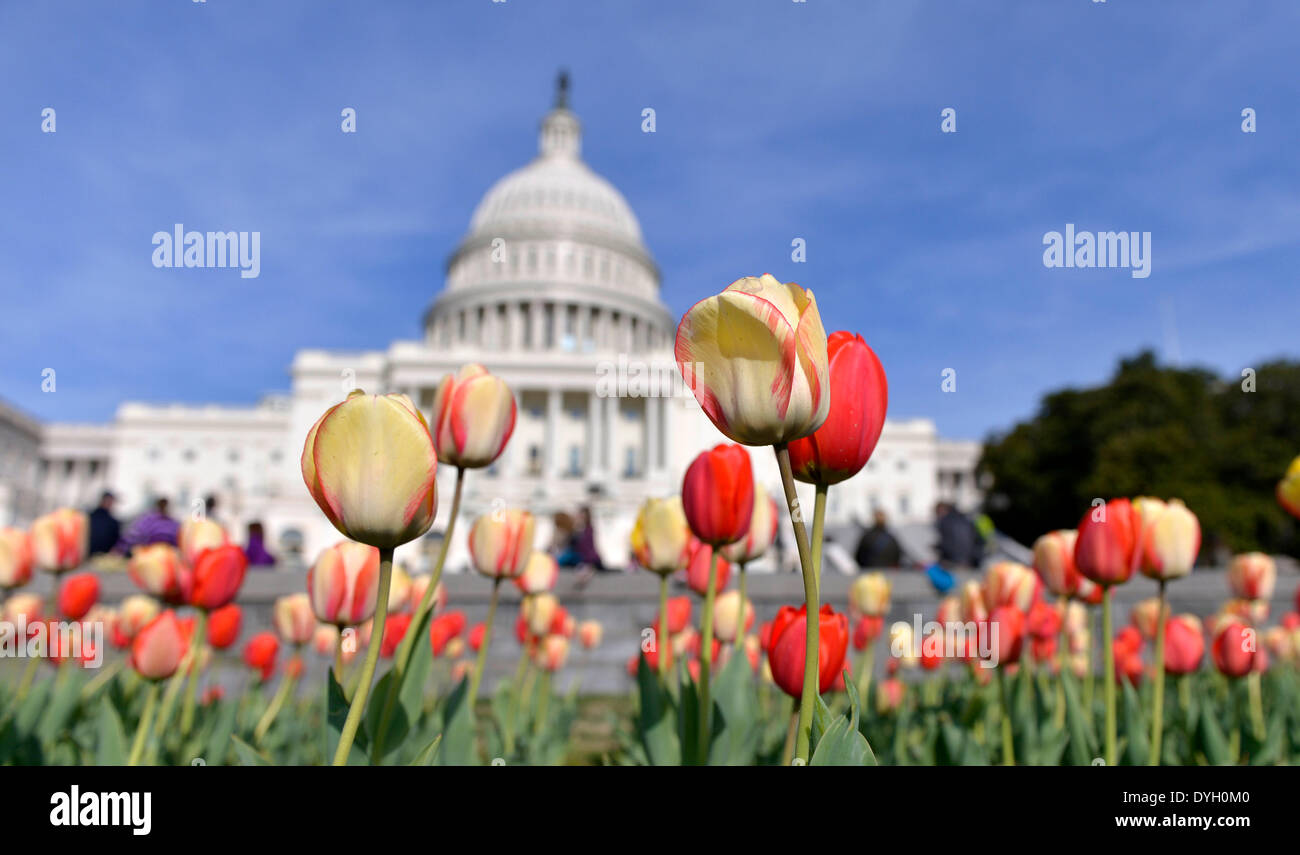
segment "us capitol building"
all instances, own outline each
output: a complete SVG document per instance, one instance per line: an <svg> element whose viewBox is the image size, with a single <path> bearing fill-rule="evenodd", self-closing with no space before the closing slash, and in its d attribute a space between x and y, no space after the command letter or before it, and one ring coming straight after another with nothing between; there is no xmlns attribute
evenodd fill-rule
<svg viewBox="0 0 1300 855"><path fill-rule="evenodd" d="M307 562L339 536L308 496L298 468L303 441L313 421L352 389L406 392L428 415L439 380L465 363L480 362L507 381L517 396L518 420L507 450L491 469L468 472L462 514L447 570L465 569L467 520L498 505L528 506L538 517L537 546L550 543L553 514L589 506L605 564L620 568L630 560L627 542L637 508L645 496L674 494L692 457L723 439L681 384L671 352L677 319L660 299L660 272L643 239L637 218L620 192L581 160L581 123L569 107L563 79L555 107L542 119L537 158L497 181L474 209L467 233L447 261L445 286L424 315L422 337L366 352L299 350L290 368L291 390L250 407L123 402L109 425L42 424L0 402L0 524L26 525L38 514L63 504L91 508L105 488L118 495L117 515L129 520L159 497L170 498L173 516L185 516L209 494L217 497L216 515L242 544L247 523L262 521L272 552L298 548ZM979 444L941 440L928 419L889 420L868 469L830 492L828 527L869 520L872 508L884 509L893 523L926 523L941 497L969 511L980 499L973 475ZM419 571L426 565L445 525L455 472L447 465L439 470L439 515L427 539L402 547L397 556ZM752 449L758 480L779 497L779 481L771 449ZM699 284L700 296L726 287L722 281Z"/></svg>

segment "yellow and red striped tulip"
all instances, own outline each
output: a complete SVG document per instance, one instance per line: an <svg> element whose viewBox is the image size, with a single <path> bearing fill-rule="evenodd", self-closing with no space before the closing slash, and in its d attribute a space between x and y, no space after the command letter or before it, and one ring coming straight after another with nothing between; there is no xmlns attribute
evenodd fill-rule
<svg viewBox="0 0 1300 855"><path fill-rule="evenodd" d="M39 569L58 574L76 568L85 561L89 546L89 528L87 515L72 508L61 508L37 518L31 526L30 535L34 563Z"/></svg>
<svg viewBox="0 0 1300 855"><path fill-rule="evenodd" d="M34 555L31 540L28 534L22 530L10 527L2 527L0 531L0 590L21 587L31 580L34 563Z"/></svg>
<svg viewBox="0 0 1300 855"><path fill-rule="evenodd" d="M830 404L827 338L812 291L766 274L737 280L720 294L698 302L686 313L678 327L674 350L681 373L704 411L721 432L733 440L748 445L776 445L810 435L826 421Z"/></svg>
<svg viewBox="0 0 1300 855"><path fill-rule="evenodd" d="M308 432L301 460L303 479L324 515L346 537L375 547L391 549L422 536L432 526L436 508L436 453L426 420L405 394L367 395L356 389L343 402L327 410Z"/></svg>
<svg viewBox="0 0 1300 855"><path fill-rule="evenodd" d="M1300 519L1300 456L1297 456L1290 464L1283 479L1277 484L1276 495L1279 503L1290 513Z"/></svg>
<svg viewBox="0 0 1300 855"><path fill-rule="evenodd" d="M763 556L775 540L779 515L777 504L762 485L755 481L753 490L754 496L754 506L746 536L737 541L722 547L721 554L733 563L741 564L751 562Z"/></svg>
<svg viewBox="0 0 1300 855"><path fill-rule="evenodd" d="M273 605L272 616L273 625L283 640L290 644L297 645L305 644L312 640L315 634L317 623L308 594L301 592L277 598Z"/></svg>
<svg viewBox="0 0 1300 855"><path fill-rule="evenodd" d="M1230 588L1236 597L1247 600L1268 600L1273 596L1276 580L1276 565L1272 556L1259 552L1252 552L1234 556L1228 572L1227 577Z"/></svg>
<svg viewBox="0 0 1300 855"><path fill-rule="evenodd" d="M543 593L526 597L521 604L521 612L530 633L533 637L540 638L550 633L553 622L559 610L558 600L551 593Z"/></svg>
<svg viewBox="0 0 1300 855"><path fill-rule="evenodd" d="M143 594L133 594L122 600L118 610L117 630L127 639L133 639L143 627L157 617L161 610L158 602L153 598Z"/></svg>
<svg viewBox="0 0 1300 855"><path fill-rule="evenodd" d="M1024 613L1028 612L1035 598L1038 586L1038 577L1029 567L1015 562L1004 561L993 564L986 571L983 590L985 604L990 610L1003 606L1012 606Z"/></svg>
<svg viewBox="0 0 1300 855"><path fill-rule="evenodd" d="M21 621L30 624L40 620L44 610L44 599L41 595L31 592L21 592L11 596L4 601L0 614L6 623L15 624Z"/></svg>
<svg viewBox="0 0 1300 855"><path fill-rule="evenodd" d="M189 642L174 612L169 610L162 613L137 633L132 644L130 660L132 667L144 678L157 681L168 678L174 674L187 654Z"/></svg>
<svg viewBox="0 0 1300 855"><path fill-rule="evenodd" d="M853 582L849 590L849 612L854 619L861 616L882 617L887 613L890 607L892 584L882 572L860 574Z"/></svg>
<svg viewBox="0 0 1300 855"><path fill-rule="evenodd" d="M433 403L433 433L438 461L463 468L481 468L489 465L500 456L513 432L516 419L516 402L507 384L478 364L466 364L457 375L446 374L437 389Z"/></svg>
<svg viewBox="0 0 1300 855"><path fill-rule="evenodd" d="M982 622L987 620L989 611L984 598L984 591L980 583L972 579L964 583L959 593L962 617L966 621Z"/></svg>
<svg viewBox="0 0 1300 855"><path fill-rule="evenodd" d="M1133 505L1140 528L1140 571L1151 578L1167 581L1187 575L1194 564L1200 547L1201 533L1198 519L1180 500L1172 499L1168 502L1142 497L1134 500Z"/></svg>
<svg viewBox="0 0 1300 855"><path fill-rule="evenodd" d="M187 567L193 567L199 554L204 550L230 544L229 535L221 525L207 518L187 520L180 528L177 537L177 547L181 559Z"/></svg>
<svg viewBox="0 0 1300 855"><path fill-rule="evenodd" d="M1080 577L1074 563L1074 554L1077 531L1073 529L1062 529L1045 534L1038 538L1033 547L1034 568L1048 590L1058 596L1074 596L1078 588Z"/></svg>
<svg viewBox="0 0 1300 855"><path fill-rule="evenodd" d="M641 505L630 536L630 543L633 554L641 567L661 575L670 575L685 567L690 557L692 535L684 511L680 495L667 498L649 498Z"/></svg>
<svg viewBox="0 0 1300 855"><path fill-rule="evenodd" d="M307 588L314 614L321 622L341 627L363 623L371 618L376 607L380 559L378 548L346 539L324 550L308 573Z"/></svg>
<svg viewBox="0 0 1300 855"><path fill-rule="evenodd" d="M557 580L559 570L557 560L548 553L540 550L534 550L529 557L522 573L515 580L515 584L523 594L538 594L547 592L553 589Z"/></svg>
<svg viewBox="0 0 1300 855"><path fill-rule="evenodd" d="M533 515L528 511L517 509L493 510L477 518L471 528L469 535L469 549L472 562L476 570L483 575L494 578L513 578L522 573L532 553L535 523Z"/></svg>
<svg viewBox="0 0 1300 855"><path fill-rule="evenodd" d="M183 577L185 571L182 565L179 551L168 543L157 543L134 547L128 563L128 573L133 582L147 593L167 603L178 604L182 601L185 584Z"/></svg>
<svg viewBox="0 0 1300 855"><path fill-rule="evenodd" d="M721 643L733 643L748 632L754 623L755 614L752 602L746 598L742 604L740 591L733 589L718 595L714 605L714 636ZM743 622L741 617L743 612Z"/></svg>

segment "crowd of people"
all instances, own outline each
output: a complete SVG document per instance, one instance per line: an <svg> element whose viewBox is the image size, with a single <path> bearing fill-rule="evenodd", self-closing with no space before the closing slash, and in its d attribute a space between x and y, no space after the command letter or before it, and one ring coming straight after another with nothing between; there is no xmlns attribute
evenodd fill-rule
<svg viewBox="0 0 1300 855"><path fill-rule="evenodd" d="M133 547L159 543L176 545L181 524L170 512L170 504L168 498L157 498L150 509L124 526L114 512L117 500L112 491L104 491L96 508L89 512L89 555L111 554L127 555ZM264 526L259 521L249 522L244 550L251 567L271 567L277 562L266 546ZM217 519L217 502L215 496L210 495L204 499L204 516L209 519Z"/></svg>

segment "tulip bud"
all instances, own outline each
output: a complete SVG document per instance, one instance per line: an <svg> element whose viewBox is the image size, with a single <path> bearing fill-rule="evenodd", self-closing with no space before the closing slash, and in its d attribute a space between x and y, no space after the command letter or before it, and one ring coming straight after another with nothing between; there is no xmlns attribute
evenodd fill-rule
<svg viewBox="0 0 1300 855"><path fill-rule="evenodd" d="M1260 552L1251 552L1235 556L1229 568L1227 578L1230 588L1236 597L1248 600L1267 600L1272 598L1276 581L1276 564L1272 557Z"/></svg>
<svg viewBox="0 0 1300 855"><path fill-rule="evenodd" d="M158 543L134 547L128 563L128 574L136 585L153 596L165 602L175 605L183 602L186 582L178 550L169 544Z"/></svg>
<svg viewBox="0 0 1300 855"><path fill-rule="evenodd" d="M1179 615L1170 618L1166 623L1165 632L1165 669L1167 674L1180 675L1194 672L1200 665L1204 652L1204 638L1200 622L1193 615Z"/></svg>
<svg viewBox="0 0 1300 855"><path fill-rule="evenodd" d="M249 667L259 671L262 680L268 680L274 671L275 662L279 649L279 641L274 633L265 631L253 636L245 645L242 658L245 664Z"/></svg>
<svg viewBox="0 0 1300 855"><path fill-rule="evenodd" d="M826 336L813 293L792 283L783 284L769 274L737 280L720 294L701 301L690 308L678 326L674 354L684 379L712 423L729 439L749 445L776 445L810 435L826 421L831 399Z"/></svg>
<svg viewBox="0 0 1300 855"><path fill-rule="evenodd" d="M1141 634L1144 638L1154 639L1156 635L1156 630L1160 620L1161 602L1159 597L1152 597L1140 601L1133 606L1130 612L1130 620L1132 624Z"/></svg>
<svg viewBox="0 0 1300 855"><path fill-rule="evenodd" d="M1238 621L1230 620L1216 627L1214 638L1211 648L1211 657L1216 668L1227 677L1238 678L1246 675L1256 668L1258 652L1256 646L1255 630Z"/></svg>
<svg viewBox="0 0 1300 855"><path fill-rule="evenodd" d="M1100 586L1107 587L1126 582L1132 575L1135 565L1139 521L1129 501L1121 498L1091 509L1085 514L1079 526L1075 549L1075 564L1080 574Z"/></svg>
<svg viewBox="0 0 1300 855"><path fill-rule="evenodd" d="M747 563L762 557L774 542L778 520L778 506L761 484L754 483L754 506L749 526L743 538L722 548L722 555L734 563Z"/></svg>
<svg viewBox="0 0 1300 855"><path fill-rule="evenodd" d="M162 613L139 631L133 640L130 660L132 666L142 677L152 680L161 680L171 677L180 665L187 652L188 641L173 611L169 610Z"/></svg>
<svg viewBox="0 0 1300 855"><path fill-rule="evenodd" d="M315 633L316 619L312 609L310 599L306 593L296 593L278 598L273 604L272 621L276 630L285 642L294 645L301 645L311 641Z"/></svg>
<svg viewBox="0 0 1300 855"><path fill-rule="evenodd" d="M552 595L547 593L526 597L521 604L521 612L532 636L540 638L548 634L559 607L558 600Z"/></svg>
<svg viewBox="0 0 1300 855"><path fill-rule="evenodd" d="M468 634L468 642L470 649L476 653L479 651L486 633L486 622L480 622L472 626Z"/></svg>
<svg viewBox="0 0 1300 855"><path fill-rule="evenodd" d="M1292 663L1297 655L1294 647L1293 633L1280 625L1266 629L1263 635L1264 647L1271 655L1284 663Z"/></svg>
<svg viewBox="0 0 1300 855"><path fill-rule="evenodd" d="M160 607L157 601L150 597L140 594L135 594L127 597L121 602L118 611L117 631L128 641L135 638L143 627L152 621L160 612Z"/></svg>
<svg viewBox="0 0 1300 855"><path fill-rule="evenodd" d="M691 530L699 540L718 547L744 538L750 525L754 506L754 485L749 454L740 445L717 445L699 454L688 467L683 480L682 491L683 510Z"/></svg>
<svg viewBox="0 0 1300 855"><path fill-rule="evenodd" d="M773 622L770 634L769 661L774 682L791 697L797 698L801 695L806 652L807 628L806 606L794 607L782 606ZM847 652L849 637L847 618L843 615L835 613L829 605L823 605L818 614L818 652L819 692L826 692L840 672Z"/></svg>
<svg viewBox="0 0 1300 855"><path fill-rule="evenodd" d="M599 646L603 636L603 628L600 622L595 620L585 620L578 625L577 634L580 642L584 648L590 650Z"/></svg>
<svg viewBox="0 0 1300 855"><path fill-rule="evenodd" d="M669 598L666 604L667 610L668 636L674 636L684 631L687 627L690 621L693 605L689 597L685 596ZM659 618L657 614L651 626L657 639L660 635Z"/></svg>
<svg viewBox="0 0 1300 855"><path fill-rule="evenodd" d="M341 541L323 551L307 575L307 588L314 614L320 621L341 627L363 623L373 615L376 605L380 559L378 548L351 541Z"/></svg>
<svg viewBox="0 0 1300 855"><path fill-rule="evenodd" d="M888 401L888 391L885 373L876 355L859 334L839 331L830 335L827 346L830 401L828 415L823 424L810 435L790 442L789 450L793 476L801 482L829 485L841 482L858 473L866 464L877 444L884 425Z"/></svg>
<svg viewBox="0 0 1300 855"><path fill-rule="evenodd" d="M436 391L433 403L433 433L438 461L464 468L481 468L489 465L500 456L513 432L516 419L516 404L512 392L504 381L488 372L481 364L469 364L462 367L457 375L446 374Z"/></svg>
<svg viewBox="0 0 1300 855"><path fill-rule="evenodd" d="M392 658L409 628L412 618L410 613L388 615L381 640L381 649L380 656L385 659Z"/></svg>
<svg viewBox="0 0 1300 855"><path fill-rule="evenodd" d="M3 608L0 612L5 623L14 624L21 622L31 624L40 620L44 607L44 600L40 595L30 592L22 592L13 595L4 601Z"/></svg>
<svg viewBox="0 0 1300 855"><path fill-rule="evenodd" d="M430 630L430 640L434 657L442 656L445 652L449 652L448 645L463 632L466 624L466 619L463 613L458 611L453 611L439 616L431 621Z"/></svg>
<svg viewBox="0 0 1300 855"><path fill-rule="evenodd" d="M1050 638L1054 639L1060 634L1064 617L1056 605L1040 600L1033 603L1026 617L1026 629L1029 634L1040 639Z"/></svg>
<svg viewBox="0 0 1300 855"><path fill-rule="evenodd" d="M340 633L339 628L333 624L318 623L313 636L312 646L315 652L319 655L326 658L334 656L339 647Z"/></svg>
<svg viewBox="0 0 1300 855"><path fill-rule="evenodd" d="M1013 605L1003 605L993 609L986 623L979 626L980 634L980 650L992 650L994 640L996 644L995 654L998 667L1020 661L1025 631L1025 614ZM984 642L983 632L989 632L988 643ZM996 630L996 638L991 634Z"/></svg>
<svg viewBox="0 0 1300 855"><path fill-rule="evenodd" d="M98 600L100 589L99 579L93 573L85 572L68 576L60 586L57 603L59 612L69 621L80 621Z"/></svg>
<svg viewBox="0 0 1300 855"><path fill-rule="evenodd" d="M984 598L984 591L980 584L974 580L968 580L960 590L961 613L964 621L980 623L988 619L988 610Z"/></svg>
<svg viewBox="0 0 1300 855"><path fill-rule="evenodd" d="M905 697L905 685L901 679L890 677L880 682L876 692L876 706L878 714L883 715L889 714L901 707Z"/></svg>
<svg viewBox="0 0 1300 855"><path fill-rule="evenodd" d="M341 403L327 410L309 431L300 463L305 483L325 516L348 538L380 548L394 548L423 535L432 525L436 508L436 453L425 419L407 396L398 394L369 396L356 389Z"/></svg>
<svg viewBox="0 0 1300 855"><path fill-rule="evenodd" d="M4 527L0 529L0 591L23 586L31 579L34 563L34 557L31 540L27 533L16 528Z"/></svg>
<svg viewBox="0 0 1300 855"><path fill-rule="evenodd" d="M62 508L37 518L31 526L30 537L34 563L40 569L57 574L76 568L84 562L89 548L89 532L88 517L82 512L69 508Z"/></svg>
<svg viewBox="0 0 1300 855"><path fill-rule="evenodd" d="M991 565L986 572L983 589L985 606L992 609L1001 606L1012 606L1022 613L1028 612L1037 594L1038 579L1031 569L1022 564L1008 561L1003 561Z"/></svg>
<svg viewBox="0 0 1300 855"><path fill-rule="evenodd" d="M879 637L883 629L883 618L864 615L858 619L854 627L852 642L855 649L861 651L866 649L875 639Z"/></svg>
<svg viewBox="0 0 1300 855"><path fill-rule="evenodd" d="M177 548L181 559L187 566L192 567L201 552L207 549L228 545L230 541L228 534L222 526L206 517L196 520L190 519L182 524L177 534Z"/></svg>
<svg viewBox="0 0 1300 855"><path fill-rule="evenodd" d="M535 549L528 558L523 571L514 581L519 590L525 594L537 594L551 591L554 587L558 578L558 565L555 558L548 553Z"/></svg>
<svg viewBox="0 0 1300 855"><path fill-rule="evenodd" d="M854 581L849 590L849 610L851 614L875 617L882 617L889 611L892 588L892 584L883 573L875 572L859 575Z"/></svg>
<svg viewBox="0 0 1300 855"><path fill-rule="evenodd" d="M537 651L536 661L539 666L550 672L555 672L562 668L566 662L569 649L569 642L567 638L561 635L548 635L543 640Z"/></svg>
<svg viewBox="0 0 1300 855"><path fill-rule="evenodd" d="M1120 682L1126 680L1136 686L1145 670L1141 657L1143 642L1141 633L1135 627L1125 627L1117 634L1112 646L1116 680Z"/></svg>
<svg viewBox="0 0 1300 855"><path fill-rule="evenodd" d="M707 596L707 592L713 552L712 547L705 543L696 542L687 569L687 584L690 589L701 596ZM714 590L719 591L724 589L729 579L730 563L719 553L717 559L716 576Z"/></svg>
<svg viewBox="0 0 1300 855"><path fill-rule="evenodd" d="M1172 499L1167 503L1147 498L1139 498L1133 503L1140 527L1141 552L1140 557L1142 574L1155 579L1168 580L1188 575L1195 561L1200 548L1201 533L1198 519L1180 500Z"/></svg>
<svg viewBox="0 0 1300 855"><path fill-rule="evenodd" d="M192 569L192 583L187 598L191 605L210 611L227 604L234 599L242 583L247 565L247 559L242 549L234 545L227 545L205 550L198 554Z"/></svg>
<svg viewBox="0 0 1300 855"><path fill-rule="evenodd" d="M692 537L684 512L681 497L660 498L647 498L639 510L630 538L632 552L641 567L661 575L669 575L684 567L689 557Z"/></svg>
<svg viewBox="0 0 1300 855"><path fill-rule="evenodd" d="M743 601L743 608L739 590L728 590L716 597L714 608L714 633L719 642L732 643L749 631L754 621L754 610L751 602L747 599ZM741 616L742 611L744 616L742 623Z"/></svg>
<svg viewBox="0 0 1300 855"><path fill-rule="evenodd" d="M1058 596L1074 596L1078 587L1079 575L1074 562L1074 551L1078 533L1072 529L1062 529L1045 534L1038 538L1033 547L1034 568L1048 590Z"/></svg>
<svg viewBox="0 0 1300 855"><path fill-rule="evenodd" d="M476 519L469 532L469 549L473 565L480 574L493 578L513 578L522 573L532 553L534 536L534 518L530 512L517 509L494 510Z"/></svg>

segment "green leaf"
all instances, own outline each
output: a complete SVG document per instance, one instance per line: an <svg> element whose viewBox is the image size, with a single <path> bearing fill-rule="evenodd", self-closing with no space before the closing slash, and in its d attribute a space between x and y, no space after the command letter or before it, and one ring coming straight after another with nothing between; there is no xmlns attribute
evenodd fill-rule
<svg viewBox="0 0 1300 855"><path fill-rule="evenodd" d="M699 765L699 698L697 685L683 662L678 662L676 666L678 674L678 732L682 766Z"/></svg>
<svg viewBox="0 0 1300 855"><path fill-rule="evenodd" d="M44 743L52 742L66 731L69 722L79 705L81 690L84 681L81 676L80 669L71 662L59 665L59 672L55 679L55 684L49 705L43 713L37 728L38 738Z"/></svg>
<svg viewBox="0 0 1300 855"><path fill-rule="evenodd" d="M326 710L326 726L324 730L324 764L331 764L338 747L342 731L350 706L332 668L327 676L327 689L325 698ZM359 728L349 752L347 766L368 765L366 750L368 742L364 728Z"/></svg>
<svg viewBox="0 0 1300 855"><path fill-rule="evenodd" d="M732 655L719 674L713 689L715 707L709 765L746 766L753 765L758 746L762 723L759 716L757 695L748 657L742 654Z"/></svg>
<svg viewBox="0 0 1300 855"><path fill-rule="evenodd" d="M268 766L272 765L271 761L252 746L238 737L232 735L231 740L234 745L240 764L246 766Z"/></svg>
<svg viewBox="0 0 1300 855"><path fill-rule="evenodd" d="M845 674L845 685L849 694L850 704L849 714L837 717L820 737L809 764L813 766L873 766L878 764L867 740L859 730L859 701L853 681Z"/></svg>
<svg viewBox="0 0 1300 855"><path fill-rule="evenodd" d="M464 677L448 697L442 709L442 742L437 757L438 764L442 766L475 766L480 764L476 743L475 723L468 692L468 677Z"/></svg>
<svg viewBox="0 0 1300 855"><path fill-rule="evenodd" d="M102 700L96 735L95 764L99 766L124 766L128 758L127 739L123 725L110 698L106 696Z"/></svg>
<svg viewBox="0 0 1300 855"><path fill-rule="evenodd" d="M1086 714L1080 701L1074 678L1067 670L1063 669L1060 678L1063 682L1066 705L1067 728L1069 733L1068 749L1070 762L1077 766L1089 766L1097 755L1096 742Z"/></svg>
<svg viewBox="0 0 1300 855"><path fill-rule="evenodd" d="M656 672L651 669L643 653L638 660L637 679L639 694L639 707L635 721L638 737L650 764L658 766L680 766L682 759L681 745L678 740L677 723L671 698L661 683Z"/></svg>
<svg viewBox="0 0 1300 855"><path fill-rule="evenodd" d="M213 727L208 737L204 758L205 762L211 765L221 765L225 763L228 754L231 736L234 732L238 710L238 704L234 702L222 702L216 714ZM326 762L332 761L332 753L326 758Z"/></svg>
<svg viewBox="0 0 1300 855"><path fill-rule="evenodd" d="M1214 713L1209 703L1202 703L1201 708L1200 725L1198 731L1200 746L1209 763L1213 765L1232 765L1231 754L1230 750L1222 730L1214 717Z"/></svg>
<svg viewBox="0 0 1300 855"><path fill-rule="evenodd" d="M1129 680L1122 680L1125 719L1126 757L1129 765L1139 766L1146 765L1149 760L1149 738L1148 727L1138 694Z"/></svg>
<svg viewBox="0 0 1300 855"><path fill-rule="evenodd" d="M442 738L442 734L438 734L419 754L409 765L414 766L433 766L435 757Z"/></svg>

